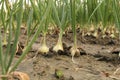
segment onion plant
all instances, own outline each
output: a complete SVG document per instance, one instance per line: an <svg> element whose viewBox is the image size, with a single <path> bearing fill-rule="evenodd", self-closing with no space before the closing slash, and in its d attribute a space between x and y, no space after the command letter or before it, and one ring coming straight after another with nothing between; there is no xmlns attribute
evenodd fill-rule
<svg viewBox="0 0 120 80"><path fill-rule="evenodd" d="M76 20L76 22L79 24L84 26L85 25L89 23L91 24L95 24L94 26L102 22L103 27L105 27L110 24L114 24L114 19L113 12L114 8L113 10L114 7L110 5L113 5L113 0L90 0L92 1L88 0L76 0L76 17L77 15ZM117 6L118 9L119 7L119 5L115 5Z"/></svg>
<svg viewBox="0 0 120 80"><path fill-rule="evenodd" d="M50 9L49 15L48 15L46 20L45 21L43 26L42 24L43 30L42 29L43 38L41 42L41 46L38 51L40 52L38 53L42 53L45 54L43 53L47 54L49 51L49 49L46 44L46 36L49 24L49 23L51 16L51 11ZM43 14L45 7L46 9L46 5L48 4L48 1L43 2L40 0L37 2L39 6L39 10L41 10L38 12L42 12L40 14L42 15L40 15L41 17L44 13ZM43 7L43 5L44 5L44 6Z"/></svg>
<svg viewBox="0 0 120 80"><path fill-rule="evenodd" d="M41 47L39 49L39 53L43 53L44 54L45 53L46 55L49 51L49 49L46 44L46 37L48 26L48 20L50 19L47 19L44 26L43 27L42 34L43 32L43 38Z"/></svg>
<svg viewBox="0 0 120 80"><path fill-rule="evenodd" d="M13 74L16 69L21 62L24 58L27 53L30 49L34 41L35 41L39 34L42 29L43 24L46 20L49 13L50 12L51 4L51 2L53 1L49 0L43 15L42 15L40 19L38 12L35 11L35 13L36 13L38 17L37 19L39 22L39 27L37 27L37 31L36 32L33 36L31 40L28 44L24 49L21 56L20 57L16 62L17 63L11 64L13 63L14 55L15 55L18 41L19 40L20 28L22 24L23 16L23 0L17 0L15 4L17 5L15 6L12 8L11 8L9 16L8 24L9 28L8 41L7 48L5 54L4 54L3 50L1 36L2 38L1 32L0 33L0 66L2 73L0 73L1 74L3 75L0 75L0 79L6 80L7 79L10 77L12 77L15 75ZM16 20L15 18L17 24L16 25L14 40L14 43L12 47L10 48L12 37L12 22L14 21L13 17L14 19L14 15L18 16L16 18ZM33 0L30 0L30 1L32 5L33 11L35 8L34 9L35 4L33 2ZM16 72L15 72L15 73L19 74ZM0 30L1 31L1 27ZM11 52L10 50L11 48ZM28 78L27 80L29 80Z"/></svg>
<svg viewBox="0 0 120 80"><path fill-rule="evenodd" d="M62 1L56 0L53 4L53 12L52 16L54 17L52 17L55 23L59 28L60 30L59 37L57 43L53 48L54 51L58 52L59 50L63 51L63 46L62 39L63 33L66 28L68 23L68 19L67 15L68 11L68 0L64 1L66 0L60 0ZM57 6L56 4L57 2ZM55 3L55 4L54 5L54 3Z"/></svg>
<svg viewBox="0 0 120 80"><path fill-rule="evenodd" d="M49 14L51 7L51 2L53 1L49 0L48 3L48 4L43 15L42 15L40 19L38 12L36 11L35 4L33 1L34 0L30 0L33 10L34 8L35 13L38 18L37 19L39 22L39 28L38 26L37 30L33 36L31 40L26 47L25 47L21 56L17 62L15 64L10 70L11 71L9 72L14 71L24 58L27 53L30 49L32 45L38 36L42 29L42 27L41 27L46 20L48 15L49 15Z"/></svg>
<svg viewBox="0 0 120 80"><path fill-rule="evenodd" d="M23 0L22 0L18 2L18 9L17 16L18 14L17 25L15 36L14 43L12 48L12 52L10 56L8 56L8 55L10 51L10 47L12 35L12 31L11 30L12 28L13 14L15 10L15 7L12 9L11 10L8 15L9 15L9 21L8 19L9 29L9 34L7 47L6 54L3 54L2 48L3 50L2 43L0 45L1 48L0 53L1 57L0 55L1 61L0 63L2 64L0 65L5 67L2 67L2 74L5 75L9 75L10 74L9 70L10 72L11 64L12 62L15 54L18 40L19 36L20 29L22 18L23 7L22 9L23 5ZM9 11L9 7L7 10Z"/></svg>
<svg viewBox="0 0 120 80"><path fill-rule="evenodd" d="M34 10L37 19L38 19L38 22L42 19L42 17L44 14L45 11L47 10L45 8L47 8L49 4L50 5L49 1L36 0L36 5L35 2L32 2L32 6L33 6ZM50 14L51 13L50 10L48 10L49 11L49 15L46 16L47 19L42 23L43 25L40 26L42 27L42 34L43 34L43 39L42 39L42 43L41 43L42 44L38 50L39 53L48 53L49 50L49 48L47 47L47 45L46 45L46 34L47 34L47 30L49 25L50 18L52 18L50 17ZM35 28L36 26L34 26ZM39 18L39 19L38 18ZM44 24L43 23L44 23Z"/></svg>
<svg viewBox="0 0 120 80"><path fill-rule="evenodd" d="M74 63L76 63L73 58L74 58L75 54L80 54L80 52L78 48L77 47L77 41L76 28L76 17L75 13L76 15L75 10L75 2L77 1L73 0L70 0L70 4L71 12L71 23L73 34L74 43L71 49L70 50L72 57L73 64Z"/></svg>

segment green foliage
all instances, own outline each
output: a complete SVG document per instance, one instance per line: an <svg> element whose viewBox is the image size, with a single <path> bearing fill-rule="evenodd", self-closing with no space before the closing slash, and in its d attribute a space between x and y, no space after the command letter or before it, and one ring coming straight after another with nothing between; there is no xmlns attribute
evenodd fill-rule
<svg viewBox="0 0 120 80"><path fill-rule="evenodd" d="M41 26L43 26L43 22L44 24L50 11L51 5L51 0L49 0L46 6L46 8L43 13L42 16L37 18L37 20L39 23L39 27L37 27L37 31L36 32L33 36L31 40L28 44L29 45L26 45L21 56L18 60L14 65L11 65L13 61L14 56L16 52L16 50L19 40L20 31L21 25L24 23L22 23L24 19L23 16L24 15L23 0L17 0L19 1L15 1L17 2L13 4L15 5L11 8L7 8L6 10L8 10L9 12L8 14L6 11L6 15L8 15L8 20L7 22L5 18L2 19L4 20L0 23L2 23L1 25L3 26L3 23L6 23L8 24L8 28L9 30L7 42L8 42L7 47L5 54L2 53L4 53L3 50L2 38L1 38L2 36L0 32L0 36L0 64L3 76L4 75L9 74L14 71L24 58L27 53L30 49L33 43L36 39L40 32L42 28ZM37 14L37 16L39 16L37 11L36 11L34 10L35 8L34 9L35 4L34 2L33 4L33 0L31 0L32 5L31 9L32 8L30 12L29 11L28 19L29 20L25 19L27 23L28 29L28 34L30 33L29 29L30 29L32 20L33 19L29 17L32 16L33 12L33 10L35 11L35 14ZM14 21L16 21L16 25L14 26L16 26L14 38L13 38L12 33L13 33L12 28L13 28L12 26ZM14 40L12 48L11 45L12 37ZM4 10L4 8L2 7L1 14L2 14L5 12L3 11L2 10ZM2 28L0 28L0 31L1 31ZM11 51L10 52L10 47L11 47ZM1 18L2 16L0 15L0 16ZM4 4L4 1L3 2ZM9 10L10 9L10 12Z"/></svg>
<svg viewBox="0 0 120 80"><path fill-rule="evenodd" d="M71 24L73 32L74 40L74 45L78 44L77 43L76 28L76 24L84 25L89 24L98 24L102 22L102 25L105 27L111 24L112 25L116 24L115 25L117 26L120 32L120 0L30 0L29 3L30 4L26 3L26 0L16 0L14 3L10 4L9 0L1 0L0 3L0 31L4 31L4 39L2 38L3 36L3 34L0 33L0 62L2 73L3 74L5 74L14 71L21 62L31 47L34 42L37 38L43 28L43 34L46 34L48 30L49 24L55 24L60 30L59 36L59 40L57 40L62 42L62 36L65 29ZM21 25L22 25L25 24L27 28L27 37L28 37L27 41L28 43L27 44L24 49L22 54L18 61L11 67L11 65L13 61L14 56L16 52L16 48L19 40L20 30ZM3 46L3 40L7 42L7 48L4 55ZM10 53L11 42L13 38L14 43L12 47L12 51ZM32 38L30 42L28 42L31 36L32 34L35 30L37 30L36 31ZM15 34L14 35L14 36L11 35ZM7 33L8 30L8 35Z"/></svg>
<svg viewBox="0 0 120 80"><path fill-rule="evenodd" d="M118 0L82 0L84 1L80 0L76 0L76 5L77 9L76 14L76 19L77 23L81 24L82 25L90 23L91 23L95 24L93 23L99 24L101 21L103 25L106 26L109 24L114 24L115 22L113 21L116 21L114 16L116 15L119 15L120 3L119 5L120 1ZM114 14L116 13L116 11L113 11L116 9L114 9L116 6L117 13L118 14ZM118 17L120 16L116 16Z"/></svg>
<svg viewBox="0 0 120 80"><path fill-rule="evenodd" d="M113 3L113 12L114 18L116 25L119 29L120 32L120 1L118 0L114 0Z"/></svg>

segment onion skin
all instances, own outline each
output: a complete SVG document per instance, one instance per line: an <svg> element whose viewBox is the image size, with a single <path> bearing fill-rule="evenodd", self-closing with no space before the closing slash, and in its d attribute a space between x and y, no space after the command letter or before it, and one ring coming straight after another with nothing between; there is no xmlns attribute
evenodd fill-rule
<svg viewBox="0 0 120 80"><path fill-rule="evenodd" d="M45 53L45 54L49 52L49 48L44 44L39 48L38 52L41 53Z"/></svg>
<svg viewBox="0 0 120 80"><path fill-rule="evenodd" d="M59 50L63 51L63 47L62 43L59 42L54 46L53 51L58 52Z"/></svg>

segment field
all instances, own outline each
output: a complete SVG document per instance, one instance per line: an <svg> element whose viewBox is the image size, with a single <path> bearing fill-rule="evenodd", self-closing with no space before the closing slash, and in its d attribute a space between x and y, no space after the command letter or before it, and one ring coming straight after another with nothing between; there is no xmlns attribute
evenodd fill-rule
<svg viewBox="0 0 120 80"><path fill-rule="evenodd" d="M118 0L60 0L18 0L14 1L5 0L1 0L0 3L0 80L120 80L120 17L120 1Z"/></svg>
<svg viewBox="0 0 120 80"><path fill-rule="evenodd" d="M72 36L73 33L70 30L67 35L63 35L64 51L58 51L58 53L54 52L52 49L53 45L55 45L59 34L54 32L53 35L48 34L46 40L47 38L47 44L50 48L50 50L47 55L46 53L45 55L38 53L36 57L36 55L37 51L41 45L40 42L41 37L42 39L42 35L39 35L39 37L35 42L32 47L32 48L27 55L23 61L18 67L17 71L25 72L26 73L30 76L31 80L72 80L117 80L118 77L118 80L119 80L120 76L119 71L118 72L115 76L114 74L115 70L120 67L120 62L119 61L120 59L118 55L120 51L120 42L118 38L114 39L108 38L100 40L99 38L97 39L93 37L89 36L82 38L81 37L81 33L79 32L77 33L78 37L77 36L78 43L78 47L80 51L80 55L75 57L74 59L76 62L77 63L73 63L71 59L70 52L69 50L73 43ZM26 31L23 29L21 29L21 35L19 40L20 44L21 47L25 46L25 41L27 37L26 36L24 32ZM64 77L58 78L56 78L55 73L55 69L63 71L62 72ZM21 48L17 53L15 58L15 62L18 59L21 54ZM112 76L114 77L111 77Z"/></svg>

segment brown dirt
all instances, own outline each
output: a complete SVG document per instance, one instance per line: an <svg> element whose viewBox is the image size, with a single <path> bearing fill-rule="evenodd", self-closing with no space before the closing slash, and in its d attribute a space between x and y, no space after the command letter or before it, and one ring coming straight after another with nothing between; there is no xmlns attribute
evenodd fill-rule
<svg viewBox="0 0 120 80"><path fill-rule="evenodd" d="M71 61L71 57L68 50L73 43L72 33L71 32L66 35L63 35L63 41L66 46L64 46L65 52L58 51L60 52L58 53L56 53L51 50L50 51L48 54L49 55L42 55L38 54L37 57L33 58L33 57L37 51L40 46L41 34L38 38L33 45L27 56L19 66L17 70L22 72L26 72L30 76L31 80L117 80L110 77L116 69L120 67L120 60L118 56L118 55L120 51L120 45L119 40L115 39L108 39L110 38L102 39L97 39L89 36L87 37L82 38L80 34L78 32L78 47L81 51L80 52L81 55L78 57L73 58L75 59L75 61L79 64L75 64ZM47 44L52 50L53 45L55 45L57 41L58 36L55 34L49 35L48 33L47 38ZM55 77L55 71L56 69L61 70L63 74L64 77L59 79ZM20 42L23 46L25 44L26 36L27 35L22 34L20 37ZM16 61L19 58L15 58Z"/></svg>

